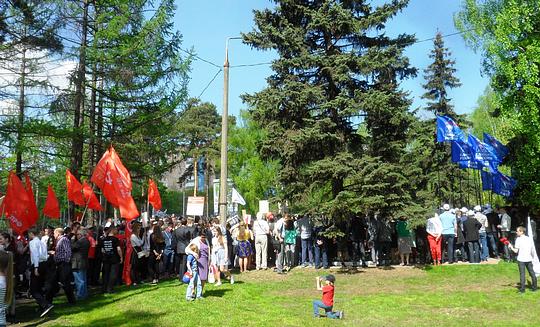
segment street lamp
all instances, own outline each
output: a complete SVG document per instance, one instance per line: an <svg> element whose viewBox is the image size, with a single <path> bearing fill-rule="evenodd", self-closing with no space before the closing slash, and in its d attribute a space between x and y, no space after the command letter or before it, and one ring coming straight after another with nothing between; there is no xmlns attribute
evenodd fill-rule
<svg viewBox="0 0 540 327"><path fill-rule="evenodd" d="M225 225L227 217L227 185L228 173L227 169L228 161L228 156L227 152L228 144L228 107L229 85L229 70L228 51L229 41L233 39L241 39L241 37L228 37L226 40L224 70L224 88L223 101L222 120L221 143L221 154L220 158L221 162L220 181L219 204L220 223Z"/></svg>

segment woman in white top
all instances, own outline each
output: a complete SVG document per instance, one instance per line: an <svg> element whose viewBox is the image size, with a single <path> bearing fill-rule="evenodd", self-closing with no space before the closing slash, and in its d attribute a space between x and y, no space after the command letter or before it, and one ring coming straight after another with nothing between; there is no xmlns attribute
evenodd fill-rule
<svg viewBox="0 0 540 327"><path fill-rule="evenodd" d="M441 250L441 241L442 227L442 223L438 215L436 213L435 216L428 219L426 227L427 235L428 240L433 261L436 266L441 264L442 255Z"/></svg>
<svg viewBox="0 0 540 327"><path fill-rule="evenodd" d="M212 246L212 251L211 249L212 257L211 261L214 266L218 268L213 270L216 282L214 286L219 286L222 284L221 281L220 272L223 272L226 276L230 278L230 283L234 285L234 279L228 268L229 261L227 256L228 252L227 243L226 237L223 236L220 226L215 226L212 230L213 237L211 242Z"/></svg>
<svg viewBox="0 0 540 327"><path fill-rule="evenodd" d="M133 248L131 260L131 277L132 285L135 286L141 282L141 269L142 267L141 263L143 258L147 252L143 251L144 240L139 236L141 229L141 224L137 223L132 223L132 234L130 237L130 243Z"/></svg>

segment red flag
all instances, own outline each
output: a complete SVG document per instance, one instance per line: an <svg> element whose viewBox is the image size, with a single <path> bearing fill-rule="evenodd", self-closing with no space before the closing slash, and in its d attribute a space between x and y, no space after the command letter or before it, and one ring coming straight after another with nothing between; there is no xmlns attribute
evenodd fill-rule
<svg viewBox="0 0 540 327"><path fill-rule="evenodd" d="M29 206L29 218L32 222L32 225L36 223L39 218L39 213L35 200L31 183L28 173L25 173L25 187L30 201Z"/></svg>
<svg viewBox="0 0 540 327"><path fill-rule="evenodd" d="M149 179L148 200L148 202L152 205L155 210L160 210L162 207L161 199L159 191L156 184L155 183L152 179Z"/></svg>
<svg viewBox="0 0 540 327"><path fill-rule="evenodd" d="M25 231L32 227L35 221L32 221L31 212L31 208L32 204L27 192L21 181L14 172L10 172L7 187L6 195L3 203L4 207L5 216L10 222L11 228L20 235Z"/></svg>
<svg viewBox="0 0 540 327"><path fill-rule="evenodd" d="M92 188L92 187L85 182L83 182L83 192L85 200L85 202L88 208L93 210L102 211L103 209Z"/></svg>
<svg viewBox="0 0 540 327"><path fill-rule="evenodd" d="M112 205L119 208L121 217L131 220L139 216L136 205L131 195L131 191L132 185L131 178L129 173L112 147L102 156L96 167L91 177L91 181L102 190L103 194Z"/></svg>
<svg viewBox="0 0 540 327"><path fill-rule="evenodd" d="M66 171L66 178L67 190L68 200L72 201L73 202L77 205L84 207L86 205L82 191L82 186L75 176L74 177L68 168Z"/></svg>
<svg viewBox="0 0 540 327"><path fill-rule="evenodd" d="M130 239L132 234L132 224L128 222L126 225L125 232L125 239L126 249L124 261L122 277L127 286L132 284L131 277L131 258L133 249L132 248Z"/></svg>
<svg viewBox="0 0 540 327"><path fill-rule="evenodd" d="M109 163L111 160L110 152L107 150L97 164L92 175L91 180L97 187L101 189L105 197L114 207L118 207L118 203L116 198L116 194L114 188L112 184L112 179L110 175L109 168Z"/></svg>
<svg viewBox="0 0 540 327"><path fill-rule="evenodd" d="M44 208L43 209L43 215L47 216L51 218L56 219L60 218L60 208L58 200L54 191L51 185L49 185L48 188L48 192Z"/></svg>

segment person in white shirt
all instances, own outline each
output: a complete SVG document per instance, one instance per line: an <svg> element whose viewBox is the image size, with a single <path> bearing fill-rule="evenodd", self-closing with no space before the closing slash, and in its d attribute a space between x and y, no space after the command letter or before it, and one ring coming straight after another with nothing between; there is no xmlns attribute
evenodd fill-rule
<svg viewBox="0 0 540 327"><path fill-rule="evenodd" d="M501 231L501 234L503 238L510 239L511 222L511 218L506 211L505 207L500 207L499 212L501 217L500 224L498 227ZM511 256L508 245L504 244L504 254L505 258L507 261L511 260Z"/></svg>
<svg viewBox="0 0 540 327"><path fill-rule="evenodd" d="M442 223L438 215L436 213L435 216L428 219L426 227L427 236L428 240L433 261L436 266L441 264L442 255L441 250L441 237L443 228L442 227Z"/></svg>
<svg viewBox="0 0 540 327"><path fill-rule="evenodd" d="M257 220L253 224L253 230L255 237L256 266L257 270L263 269L267 269L268 245L268 236L270 232L269 225L265 219L265 215L261 213L257 213Z"/></svg>
<svg viewBox="0 0 540 327"><path fill-rule="evenodd" d="M525 274L525 268L526 268L532 280L531 289L533 292L537 290L537 278L534 272L532 261L536 253L534 249L534 244L533 240L529 237L525 235L525 228L520 226L516 229L517 238L513 247L511 243L508 244L508 247L514 252L518 254L517 258L520 275L520 287L519 292L524 294L525 290L526 281Z"/></svg>
<svg viewBox="0 0 540 327"><path fill-rule="evenodd" d="M29 231L29 236L31 240L29 243L31 267L30 290L31 295L36 301L40 308L41 313L41 317L45 316L53 307L52 303L48 301L46 295L43 290L45 283L47 273L49 273L47 267L47 258L48 260L47 246L39 238L39 231L33 229Z"/></svg>

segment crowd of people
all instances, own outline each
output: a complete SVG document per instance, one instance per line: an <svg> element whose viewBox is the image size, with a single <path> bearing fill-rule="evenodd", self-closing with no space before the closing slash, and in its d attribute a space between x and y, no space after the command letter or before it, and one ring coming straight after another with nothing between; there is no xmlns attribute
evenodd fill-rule
<svg viewBox="0 0 540 327"><path fill-rule="evenodd" d="M203 298L205 283L212 282L218 287L225 281L235 283L230 269L238 269L240 274L272 268L277 274L286 274L296 267L311 267L317 269L328 269L331 265L374 266L386 266L392 264L408 265L417 263L452 264L459 260L474 263L485 261L490 257L512 259L515 252L508 243L500 242L503 238L513 241L511 218L503 207L494 211L490 206L451 210L446 203L440 213L428 219L426 227L411 229L405 217L395 220L379 219L377 213L371 216L357 217L336 224L312 217L286 214L259 213L253 221L233 216L223 226L218 219L186 218L172 216L146 221L134 220L130 222L109 220L102 226L85 227L76 222L65 228L32 229L23 235L0 233L0 267L0 291L2 291L2 276L9 276L4 280L13 285L14 295L6 305L8 316L14 314L16 297L31 296L39 306L41 316L46 315L53 307L53 299L62 287L70 305L89 296L88 287L93 286L105 293L115 293L115 287L125 281L126 269L132 286L144 283L158 284L162 278L176 278L188 284L185 299L189 301ZM5 260L14 262L5 266L13 268L12 279L9 271L2 268ZM123 266L129 252L130 266ZM331 234L332 229L342 232Z"/></svg>
<svg viewBox="0 0 540 327"><path fill-rule="evenodd" d="M498 259L502 257L508 261L513 260L514 256L510 250L509 243L515 239L516 234L512 229L512 218L504 207L493 210L488 204L483 208L478 205L471 210L464 208L451 209L448 204L444 204L440 213L428 219L426 227L427 237L431 255L434 265L445 263L452 264L461 261L475 264L487 261L490 257ZM536 240L536 226L535 221L531 219L532 231Z"/></svg>

